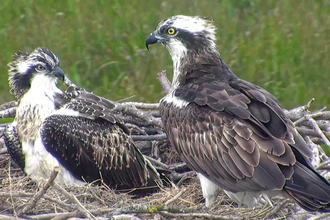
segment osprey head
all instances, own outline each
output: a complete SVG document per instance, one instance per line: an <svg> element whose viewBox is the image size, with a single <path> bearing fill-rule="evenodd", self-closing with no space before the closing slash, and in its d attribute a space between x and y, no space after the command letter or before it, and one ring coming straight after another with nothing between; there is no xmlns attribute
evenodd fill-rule
<svg viewBox="0 0 330 220"><path fill-rule="evenodd" d="M168 49L172 57L176 55L180 57L186 53L192 52L195 53L202 53L203 51L214 50L216 47L214 42L215 40L215 31L216 29L211 20L206 18L196 16L194 17L179 15L164 20L160 22L155 31L149 35L146 41L146 46L148 50L148 44L161 43Z"/></svg>
<svg viewBox="0 0 330 220"><path fill-rule="evenodd" d="M11 88L11 93L15 95L17 98L21 98L30 88L32 82L35 77L43 75L52 82L57 83L57 79L61 79L63 82L65 76L63 70L59 66L60 63L58 57L47 48L36 48L33 52L29 53L21 52L16 53L13 57L12 61L7 65L10 67L9 72L9 84Z"/></svg>

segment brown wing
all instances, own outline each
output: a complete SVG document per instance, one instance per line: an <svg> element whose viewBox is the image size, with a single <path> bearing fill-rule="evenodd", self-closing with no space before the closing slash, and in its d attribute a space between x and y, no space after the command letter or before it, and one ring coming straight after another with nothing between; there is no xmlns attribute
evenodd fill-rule
<svg viewBox="0 0 330 220"><path fill-rule="evenodd" d="M124 122L120 118L116 117L112 112L115 107L115 102L109 100L104 98L88 92L83 89L78 87L70 86L65 93L70 102L65 103L64 108L71 109L79 112L84 117L93 119L98 118L102 118L112 123L118 123L122 124Z"/></svg>
<svg viewBox="0 0 330 220"><path fill-rule="evenodd" d="M88 92L80 88L71 86L67 90L62 97L57 97L57 102L61 108L73 110L79 112L79 117L63 115L52 115L46 119L41 130L41 134L46 150L57 157L59 162L75 176L88 182L92 182L96 180L102 179L104 183L115 189L128 189L137 187L152 186L156 186L159 181L159 175L156 170L146 158L141 153L129 135L129 131L122 121L112 111L115 106L114 102Z"/></svg>
<svg viewBox="0 0 330 220"><path fill-rule="evenodd" d="M175 91L175 96L191 103L184 109L179 109L168 103L162 103L161 114L170 140L184 159L193 169L209 178L223 188L232 192L274 189L282 189L286 180L290 179L293 173L293 166L297 161L290 145L295 145L294 136L301 145L298 150L305 156L309 156L310 152L307 146L296 132L292 123L278 105L276 99L264 90L252 84L236 78L229 79L225 82L216 81L214 77L205 76L195 73L187 76L186 83Z"/></svg>
<svg viewBox="0 0 330 220"><path fill-rule="evenodd" d="M157 173L146 160L139 150L138 150L133 141L119 126L110 123L102 119L91 120L86 118L80 117L57 115L52 115L45 120L41 132L42 140L46 149L59 160L59 162L77 178L89 182L100 180L114 189L127 189L146 186L156 186L155 180L159 178Z"/></svg>
<svg viewBox="0 0 330 220"><path fill-rule="evenodd" d="M276 156L270 153L260 147L261 138L246 125L241 122L234 117L224 112L216 112L207 107L197 108L193 103L186 110L184 117L181 113L182 118L172 117L177 114L175 109L170 107L169 114L162 114L166 129L171 142L191 168L204 175L223 188L232 192L247 191L255 191L269 189L281 189L284 185L286 176L292 175L292 169L288 169L285 174L277 164L272 160L283 161L286 165L295 163L295 160L288 145L281 144L284 149L280 156ZM276 142L268 145L277 144Z"/></svg>

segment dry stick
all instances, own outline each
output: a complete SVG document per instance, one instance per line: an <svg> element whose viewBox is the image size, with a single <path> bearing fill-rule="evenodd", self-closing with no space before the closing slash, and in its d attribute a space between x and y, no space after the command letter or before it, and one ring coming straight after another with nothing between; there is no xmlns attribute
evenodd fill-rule
<svg viewBox="0 0 330 220"><path fill-rule="evenodd" d="M75 210L74 212L70 212L54 213L47 213L43 214L29 215L25 217L28 217L28 219L33 219L44 220L48 219L47 220L54 218L58 217L56 216L65 215L70 215L68 214L76 212ZM77 217L79 214L76 215L76 216Z"/></svg>
<svg viewBox="0 0 330 220"><path fill-rule="evenodd" d="M3 220L25 220L25 219L10 215L6 215L0 214L0 219Z"/></svg>
<svg viewBox="0 0 330 220"><path fill-rule="evenodd" d="M76 217L78 216L78 212L76 211L72 212L66 213L59 213L59 215L52 218L51 220L57 220L68 219L72 217Z"/></svg>
<svg viewBox="0 0 330 220"><path fill-rule="evenodd" d="M128 106L132 107L135 106L136 108L145 109L158 109L159 105L158 103L148 103L132 102L124 102L119 104L120 105Z"/></svg>
<svg viewBox="0 0 330 220"><path fill-rule="evenodd" d="M78 209L85 217L90 218L96 219L96 217L87 210L79 201L75 196L68 192L58 184L56 183L54 183L53 186L55 189L61 193L73 203L75 203L76 204Z"/></svg>
<svg viewBox="0 0 330 220"><path fill-rule="evenodd" d="M36 194L32 193L20 192L15 193L5 192L0 192L0 197L32 197Z"/></svg>
<svg viewBox="0 0 330 220"><path fill-rule="evenodd" d="M244 218L232 216L227 216L217 215L205 213L174 213L167 211L160 211L159 213L162 215L169 217L173 217L176 218L180 217L197 218L210 219L227 220L240 220Z"/></svg>
<svg viewBox="0 0 330 220"><path fill-rule="evenodd" d="M283 201L282 201L275 207L270 211L267 213L265 217L262 218L267 219L278 213L282 207L286 205L286 204L290 202L290 201L291 200L287 199Z"/></svg>
<svg viewBox="0 0 330 220"><path fill-rule="evenodd" d="M18 102L16 101L12 101L5 103L1 105L0 106L0 111L8 109L14 107L18 106Z"/></svg>
<svg viewBox="0 0 330 220"><path fill-rule="evenodd" d="M140 128L140 126L130 123L125 123L126 127L128 127L130 129L134 129L134 131L136 131L140 133L142 135L147 135L147 133L144 129Z"/></svg>
<svg viewBox="0 0 330 220"><path fill-rule="evenodd" d="M321 138L328 147L330 150L330 142L323 132L321 130L317 124L315 120L308 115L307 117L309 121L313 124L313 127L316 132Z"/></svg>
<svg viewBox="0 0 330 220"><path fill-rule="evenodd" d="M157 166L166 170L169 170L170 169L169 166L161 162L156 159L153 158L146 155L144 156L152 163Z"/></svg>
<svg viewBox="0 0 330 220"><path fill-rule="evenodd" d="M50 219L55 218L60 215L69 215L75 212L63 212L61 213L49 213L43 214L29 215L28 218L33 219L43 220L44 219ZM92 213L97 216L97 215L101 215L105 213L111 213L118 209L110 208L103 208L105 209L100 209L90 210L90 213ZM76 217L80 216L79 213L80 215L79 211L76 215Z"/></svg>
<svg viewBox="0 0 330 220"><path fill-rule="evenodd" d="M17 107L13 107L0 111L0 118L6 118L15 117Z"/></svg>
<svg viewBox="0 0 330 220"><path fill-rule="evenodd" d="M171 83L168 79L166 74L166 70L165 70L161 71L161 72L157 74L157 78L162 87L167 94L170 92L171 88Z"/></svg>
<svg viewBox="0 0 330 220"><path fill-rule="evenodd" d="M184 189L179 191L181 192L178 193L173 197L166 202L165 203L164 205L166 206L178 199L187 189L187 188Z"/></svg>
<svg viewBox="0 0 330 220"><path fill-rule="evenodd" d="M164 134L150 135L131 135L132 139L135 141L158 141L167 139L167 137L165 133Z"/></svg>
<svg viewBox="0 0 330 220"><path fill-rule="evenodd" d="M149 112L144 112L139 110L134 107L129 107L120 105L116 107L117 112L118 111L121 111L125 113L142 119L149 123L151 125L157 126L158 127L162 127L162 123L160 119L154 117L150 114L147 113Z"/></svg>
<svg viewBox="0 0 330 220"><path fill-rule="evenodd" d="M329 213L322 213L322 214L314 216L311 217L306 220L324 220L329 219L330 215Z"/></svg>
<svg viewBox="0 0 330 220"><path fill-rule="evenodd" d="M314 169L318 170L323 169L330 164L330 160L329 160L327 161L326 161L322 163Z"/></svg>
<svg viewBox="0 0 330 220"><path fill-rule="evenodd" d="M49 178L40 191L38 191L32 199L19 211L17 215L20 216L26 213L32 209L40 199L46 192L52 184L53 184L56 177L59 171L59 167L57 166L55 166Z"/></svg>
<svg viewBox="0 0 330 220"><path fill-rule="evenodd" d="M312 103L315 99L313 97L308 103L303 106L298 107L290 110L285 110L285 112L289 117L292 121L295 121L299 119L305 115L306 115L306 114Z"/></svg>
<svg viewBox="0 0 330 220"><path fill-rule="evenodd" d="M323 112L317 112L313 113L307 114L302 117L296 121L294 123L295 126L297 126L304 122L305 121L310 121L308 120L316 117L322 116Z"/></svg>

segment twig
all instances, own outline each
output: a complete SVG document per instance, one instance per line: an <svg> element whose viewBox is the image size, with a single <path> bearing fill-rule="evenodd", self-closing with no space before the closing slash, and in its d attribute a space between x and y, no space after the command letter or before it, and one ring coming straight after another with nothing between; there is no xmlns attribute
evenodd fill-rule
<svg viewBox="0 0 330 220"><path fill-rule="evenodd" d="M309 109L312 103L315 99L313 97L308 103L302 106L292 109L288 111L286 111L286 113L290 118L293 121L295 121L299 119L308 113L308 109Z"/></svg>
<svg viewBox="0 0 330 220"><path fill-rule="evenodd" d="M330 218L330 214L328 213L322 213L322 214L311 217L306 220L326 220Z"/></svg>
<svg viewBox="0 0 330 220"><path fill-rule="evenodd" d="M25 220L25 219L10 215L6 215L0 214L0 219L3 220Z"/></svg>
<svg viewBox="0 0 330 220"><path fill-rule="evenodd" d="M309 121L311 119L315 117L318 117L322 115L324 113L320 112L314 112L316 113L312 113L304 115L303 117L294 122L294 125L297 126L299 125L305 121Z"/></svg>
<svg viewBox="0 0 330 220"><path fill-rule="evenodd" d="M193 219L192 218L212 219L225 220L240 220L244 218L232 216L217 215L205 213L174 213L167 211L160 211L159 213L162 215L169 217L177 218L179 217L183 218L184 217Z"/></svg>
<svg viewBox="0 0 330 220"><path fill-rule="evenodd" d="M0 197L32 197L36 194L33 193L19 192L14 193L6 192L0 192Z"/></svg>
<svg viewBox="0 0 330 220"><path fill-rule="evenodd" d="M166 170L169 170L169 166L163 163L158 160L148 156L145 156L152 164L157 166Z"/></svg>
<svg viewBox="0 0 330 220"><path fill-rule="evenodd" d="M166 202L165 203L164 205L167 206L171 203L179 198L187 189L187 188L180 190L180 192L178 193L173 197Z"/></svg>
<svg viewBox="0 0 330 220"><path fill-rule="evenodd" d="M32 199L19 211L17 215L20 216L21 216L31 210L45 193L46 193L50 186L53 184L56 177L59 171L59 167L57 165L53 170L49 178L40 191L38 191Z"/></svg>
<svg viewBox="0 0 330 220"><path fill-rule="evenodd" d="M161 72L157 74L157 78L159 82L163 88L166 93L168 94L170 92L171 88L171 83L168 79L166 74L166 70L165 70L161 71Z"/></svg>
<svg viewBox="0 0 330 220"><path fill-rule="evenodd" d="M274 207L271 211L267 212L267 214L262 218L267 219L270 217L271 217L279 212L281 208L287 204L287 203L291 201L288 199L284 199L286 200L282 201L278 204L276 205L278 206Z"/></svg>
<svg viewBox="0 0 330 220"><path fill-rule="evenodd" d="M87 210L79 201L76 197L68 192L58 184L56 183L54 183L53 186L55 189L61 193L73 203L75 203L76 204L78 209L85 217L90 218L96 219L96 217Z"/></svg>
<svg viewBox="0 0 330 220"><path fill-rule="evenodd" d="M150 135L131 135L132 139L135 141L155 141L166 140L167 137L165 133L164 134Z"/></svg>
<svg viewBox="0 0 330 220"><path fill-rule="evenodd" d="M318 170L324 169L325 167L330 165L330 160L329 160L327 161L326 161L317 166L315 169Z"/></svg>
<svg viewBox="0 0 330 220"><path fill-rule="evenodd" d="M148 103L132 102L125 102L118 104L120 105L131 106L129 107L135 106L136 108L145 109L158 109L159 105L159 103Z"/></svg>
<svg viewBox="0 0 330 220"><path fill-rule="evenodd" d="M69 214L74 212L64 212L60 213L48 213L44 214L30 215L24 217L28 217L30 219L47 220L50 219L55 218L62 215L71 215ZM78 217L78 214L75 214L77 215L72 217Z"/></svg>
<svg viewBox="0 0 330 220"><path fill-rule="evenodd" d="M15 107L19 104L18 103L17 101L11 101L6 103L5 103L1 105L0 106L0 111L5 110L10 108Z"/></svg>
<svg viewBox="0 0 330 220"><path fill-rule="evenodd" d="M17 107L13 107L0 111L0 118L6 118L15 117Z"/></svg>
<svg viewBox="0 0 330 220"><path fill-rule="evenodd" d="M153 117L150 113L149 115L148 112L144 112L139 110L134 107L129 107L121 105L119 105L116 107L116 111L120 111L120 112L128 114L142 119L149 123L151 125L157 126L158 127L162 127L162 123L160 119L158 118Z"/></svg>
<svg viewBox="0 0 330 220"><path fill-rule="evenodd" d="M321 138L328 147L329 150L330 148L330 141L328 139L321 130L318 126L314 119L313 119L309 116L308 115L308 119L313 125L314 129L316 132Z"/></svg>
<svg viewBox="0 0 330 220"><path fill-rule="evenodd" d="M59 213L58 216L53 217L51 220L57 220L68 219L72 217L76 217L78 216L78 212L76 211L72 212L66 213Z"/></svg>

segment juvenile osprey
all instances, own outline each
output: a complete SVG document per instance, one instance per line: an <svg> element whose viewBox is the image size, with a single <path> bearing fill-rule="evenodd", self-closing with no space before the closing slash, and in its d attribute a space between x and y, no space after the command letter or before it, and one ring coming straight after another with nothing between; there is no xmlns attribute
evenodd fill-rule
<svg viewBox="0 0 330 220"><path fill-rule="evenodd" d="M212 21L199 17L191 17L178 15L162 21L154 32L147 38L146 43L147 49L149 44L160 43L166 47L172 57L174 72L171 92L160 100L160 113L167 134L171 143L190 168L198 172L204 197L208 206L212 203L218 186L224 189L232 197L243 199L245 204L254 206L256 201L253 197L260 193L281 192L291 197L303 208L310 211L330 212L330 184L314 170L308 160L312 153L301 136L297 132L293 124L280 107L276 98L262 88L237 77L222 60L215 44L215 28Z"/></svg>
<svg viewBox="0 0 330 220"><path fill-rule="evenodd" d="M9 82L12 92L19 100L19 104L14 122L7 129L5 135L5 142L10 153L15 162L33 179L38 182L42 179L48 178L54 166L60 166L60 171L55 181L64 184L82 184L99 180L117 190L156 186L159 179L158 173L146 158L140 152L130 137L129 132L121 120L116 117L111 111L116 105L108 100L75 87L69 87L65 93L57 87L57 79L64 80L65 74L59 66L59 60L56 55L46 48L37 48L31 54L19 52L13 56L13 60L9 65Z"/></svg>

